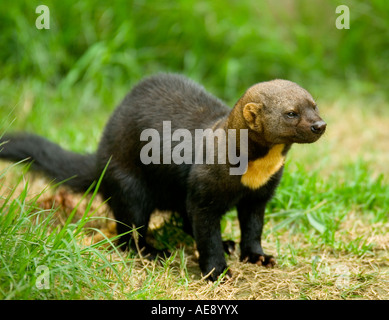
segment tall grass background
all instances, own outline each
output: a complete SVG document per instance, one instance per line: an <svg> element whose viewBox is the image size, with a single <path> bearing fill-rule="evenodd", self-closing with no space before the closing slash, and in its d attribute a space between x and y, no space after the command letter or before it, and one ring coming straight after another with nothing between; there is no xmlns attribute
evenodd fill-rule
<svg viewBox="0 0 389 320"><path fill-rule="evenodd" d="M308 0L252 1L116 1L112 2L100 1L28 1L19 0L0 4L0 115L5 118L12 110L17 117L14 128L21 128L57 138L53 125L62 126L65 143L76 149L93 148L107 116L133 84L145 76L159 72L180 72L198 81L232 106L240 95L253 83L278 78L290 79L309 89L317 99L337 97L345 92L358 93L374 99L389 92L389 4L383 0L363 1ZM35 10L40 3L50 8L50 30L38 30L34 25L38 15ZM335 13L336 7L344 3L350 7L350 29L337 30L335 22L339 15ZM74 130L67 128L68 118L72 126L77 125L77 118L82 118L79 130L84 138L75 136ZM94 114L85 124L85 114ZM66 107L59 102L67 100Z"/></svg>

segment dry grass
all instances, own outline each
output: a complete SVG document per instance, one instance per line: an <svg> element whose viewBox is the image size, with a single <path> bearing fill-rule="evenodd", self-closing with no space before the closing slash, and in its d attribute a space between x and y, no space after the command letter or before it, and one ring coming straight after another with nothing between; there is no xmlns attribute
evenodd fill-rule
<svg viewBox="0 0 389 320"><path fill-rule="evenodd" d="M137 259L134 271L128 281L131 290L141 289L145 284L152 288L153 295L147 298L154 299L165 298L174 299L226 299L230 300L239 299L249 300L268 299L389 299L389 263L387 259L387 252L388 238L377 239L373 236L369 237L368 241L378 241L375 249L367 256L356 259L354 255L327 251L313 252L309 244L304 241L303 236L295 236L293 241L299 244L299 248L307 251L304 257L298 257L298 262L294 265L283 265L268 269L240 262L236 253L227 260L233 273L233 277L220 284L216 284L204 281L200 275L192 248L187 248L185 255L186 271L184 271L178 256L165 268L158 263ZM148 280L150 272L154 274L153 281ZM289 234L285 234L283 239L287 244ZM185 272L189 273L189 281ZM365 226L369 231L371 226ZM124 297L118 294L119 299Z"/></svg>

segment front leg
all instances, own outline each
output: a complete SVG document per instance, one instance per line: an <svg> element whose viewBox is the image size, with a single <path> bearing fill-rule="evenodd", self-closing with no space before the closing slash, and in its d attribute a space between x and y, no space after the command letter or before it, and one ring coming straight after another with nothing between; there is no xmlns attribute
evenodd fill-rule
<svg viewBox="0 0 389 320"><path fill-rule="evenodd" d="M227 268L227 264L225 258L220 226L220 221L222 213L213 207L199 207L195 201L188 201L188 213L191 223L193 231L193 236L194 236L199 254L199 263L203 276L209 275L208 278L213 281L217 280L218 276L224 272Z"/></svg>
<svg viewBox="0 0 389 320"><path fill-rule="evenodd" d="M186 211L183 215L182 213L181 216L183 219L183 231L185 232L193 238L194 238L193 229L187 213ZM235 248L236 246L234 241L232 240L223 240L223 248L224 252L228 255L230 255L235 252Z"/></svg>
<svg viewBox="0 0 389 320"><path fill-rule="evenodd" d="M241 200L237 207L241 231L241 241L240 245L241 251L240 261L249 262L268 267L272 267L277 263L273 256L265 254L262 248L261 239L264 221L264 214L267 201L259 201L253 198L246 198Z"/></svg>

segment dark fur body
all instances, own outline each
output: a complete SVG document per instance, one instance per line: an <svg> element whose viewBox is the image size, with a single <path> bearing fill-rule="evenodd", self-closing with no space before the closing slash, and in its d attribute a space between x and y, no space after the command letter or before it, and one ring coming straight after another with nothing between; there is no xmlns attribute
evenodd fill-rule
<svg viewBox="0 0 389 320"><path fill-rule="evenodd" d="M107 198L117 220L121 222L117 224L119 234L128 231L130 227L139 227L139 246L152 255L157 252L144 241L151 213L156 209L178 212L184 217L186 231L194 236L200 254L199 263L204 276L214 270L209 278L214 279L226 269L226 264L220 230L220 218L225 213L236 205L241 229L241 259L265 265L275 264L273 258L264 254L261 245L261 236L266 203L271 199L282 175L283 166L276 172L266 184L256 189L250 188L241 183L241 176L229 175L229 164L155 164L145 165L140 160L140 151L146 143L139 138L142 131L148 128L158 129L162 140L162 121L171 121L172 130L186 128L193 133L195 129L218 127L227 129L232 111L218 99L209 94L200 86L180 76L172 75L158 75L142 81L128 94L112 115L106 126L96 154L85 156L66 151L43 138L33 135L13 135L3 137L0 142L8 141L3 147L0 157L16 161L29 157L33 160L33 168L40 170L59 181L76 176L65 183L76 190L85 190L93 181L98 179L108 161L110 162L102 182L100 192ZM249 140L249 160L263 157L269 152L271 145L256 142L254 138ZM131 242L131 235L126 235L121 240L125 243ZM285 143L284 156L292 143Z"/></svg>

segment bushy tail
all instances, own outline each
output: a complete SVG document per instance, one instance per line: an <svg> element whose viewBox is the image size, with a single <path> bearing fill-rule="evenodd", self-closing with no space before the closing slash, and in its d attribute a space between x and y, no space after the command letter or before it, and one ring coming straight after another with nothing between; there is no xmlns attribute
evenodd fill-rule
<svg viewBox="0 0 389 320"><path fill-rule="evenodd" d="M15 161L20 161L26 159L32 162L31 169L40 171L59 182L66 180L64 184L69 186L76 191L85 191L90 187L93 182L99 178L99 174L96 167L96 156L93 154L83 155L68 151L42 137L31 134L20 133L13 135L5 135L0 138L0 158Z"/></svg>

